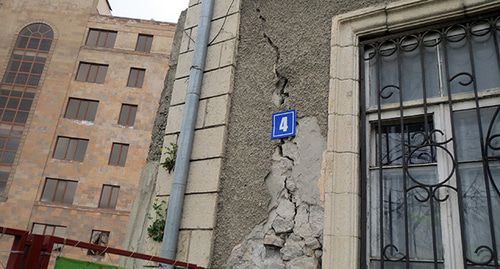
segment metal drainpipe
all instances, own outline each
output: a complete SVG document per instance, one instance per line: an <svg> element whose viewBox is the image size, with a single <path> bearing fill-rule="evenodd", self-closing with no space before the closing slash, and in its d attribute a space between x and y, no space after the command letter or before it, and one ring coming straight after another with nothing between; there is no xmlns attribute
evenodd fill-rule
<svg viewBox="0 0 500 269"><path fill-rule="evenodd" d="M185 192L193 143L195 125L197 120L197 116L204 68L207 51L213 8L215 0L202 0L201 13L195 47L189 79L184 108L184 112L182 124L178 141L178 147L173 179L169 201L162 246L161 247L161 257L171 259L175 259L184 199ZM164 268L172 269L171 265L164 265Z"/></svg>

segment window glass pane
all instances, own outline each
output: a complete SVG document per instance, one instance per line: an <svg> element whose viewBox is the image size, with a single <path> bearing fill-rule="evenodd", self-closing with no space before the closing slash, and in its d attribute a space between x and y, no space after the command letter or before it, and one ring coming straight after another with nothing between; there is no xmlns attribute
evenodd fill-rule
<svg viewBox="0 0 500 269"><path fill-rule="evenodd" d="M500 208L500 162L496 162L490 161L487 169L489 176L485 177L482 163L459 164L459 170L462 187L462 195L464 210L465 234L467 254L468 258L478 263L488 261L491 254L486 251L475 251L481 246L493 247L491 230L489 225L490 221L488 210L488 201L485 181L488 180L493 211ZM500 248L500 225L495 225L497 248ZM500 223L500 215L493 213L493 220L496 224Z"/></svg>
<svg viewBox="0 0 500 269"><path fill-rule="evenodd" d="M7 103L7 108L13 109L17 109L18 105L20 101L20 99L16 98L10 98Z"/></svg>
<svg viewBox="0 0 500 269"><path fill-rule="evenodd" d="M33 62L22 62L20 66L20 67L19 71L24 72L29 72L31 71L32 63Z"/></svg>
<svg viewBox="0 0 500 269"><path fill-rule="evenodd" d="M32 100L30 99L22 99L20 104L19 109L25 111L30 111L32 103ZM0 99L1 101L1 96Z"/></svg>
<svg viewBox="0 0 500 269"><path fill-rule="evenodd" d="M67 182L66 193L65 193L63 202L66 204L73 204L74 197L76 189L77 184L76 182L68 181Z"/></svg>
<svg viewBox="0 0 500 269"><path fill-rule="evenodd" d="M78 146L75 155L74 160L79 161L83 161L85 156L86 151L88 142L87 140L78 140Z"/></svg>
<svg viewBox="0 0 500 269"><path fill-rule="evenodd" d="M12 164L14 162L15 156L15 152L5 151L4 151L1 158L0 162L6 164Z"/></svg>
<svg viewBox="0 0 500 269"><path fill-rule="evenodd" d="M456 155L458 161L474 161L481 160L482 156L481 148L482 148L480 139L478 122L476 109L473 110L454 111L455 129L455 140L457 144L457 151ZM500 157L500 138L495 138L494 134L500 134L500 106L496 106L494 107L488 107L480 109L481 122L483 130L483 140L485 143L489 139L491 146L484 147L488 150L487 155L490 157ZM488 139L488 130L490 130L490 136Z"/></svg>
<svg viewBox="0 0 500 269"><path fill-rule="evenodd" d="M51 39L42 39L40 44L40 48L38 48L42 51L46 51L46 52L50 51L50 49L52 41Z"/></svg>
<svg viewBox="0 0 500 269"><path fill-rule="evenodd" d="M153 38L152 36L148 36L146 39L145 48L144 47L144 52L150 52L152 45Z"/></svg>
<svg viewBox="0 0 500 269"><path fill-rule="evenodd" d="M33 63L33 67L31 71L31 72L36 74L40 74L42 73L44 68L44 64L40 63L35 63L34 65Z"/></svg>
<svg viewBox="0 0 500 269"><path fill-rule="evenodd" d="M118 125L119 124L123 126L127 126L127 120L129 112L129 108L131 108L127 105L122 105L119 117Z"/></svg>
<svg viewBox="0 0 500 269"><path fill-rule="evenodd" d="M28 85L33 86L38 86L40 80L40 76L38 75L30 75L30 76L28 80Z"/></svg>
<svg viewBox="0 0 500 269"><path fill-rule="evenodd" d="M144 78L145 74L145 70L140 70L142 69L138 70L138 74L137 81L135 87L141 88L143 85Z"/></svg>
<svg viewBox="0 0 500 269"><path fill-rule="evenodd" d="M97 44L98 47L106 47L107 36L107 32L103 31L99 31L99 36Z"/></svg>
<svg viewBox="0 0 500 269"><path fill-rule="evenodd" d="M57 141L55 150L54 151L54 158L59 159L64 159L66 154L67 149L69 144L69 138L63 137L59 137Z"/></svg>
<svg viewBox="0 0 500 269"><path fill-rule="evenodd" d="M401 253L406 253L405 246L405 218L404 197L407 195L409 231L410 248L409 253L410 259L415 260L432 260L434 257L432 244L433 240L432 235L432 224L430 204L433 199L429 201L427 192L422 188L415 187L421 183L425 184L438 182L437 171L436 167L425 167L413 168L408 172L413 179L406 176L407 184L406 192L403 187L403 173L402 169L383 169L383 176L384 191L383 196L383 214L384 246L393 245L397 247L401 252L399 253L389 246L385 252L388 257L396 259L401 257ZM380 258L380 234L379 236L380 219L379 170L372 170L370 178L370 232L371 236L370 249L371 257ZM434 205L436 211L433 216L436 224L435 227L437 234L436 242L438 247L438 258L443 259L439 206Z"/></svg>
<svg viewBox="0 0 500 269"><path fill-rule="evenodd" d="M31 37L28 43L28 48L31 49L38 49L38 48L40 44L40 40L39 38L35 38Z"/></svg>
<svg viewBox="0 0 500 269"><path fill-rule="evenodd" d="M71 119L75 119L77 114L79 103L80 101L77 99L70 98L68 102L67 108L66 110L65 117Z"/></svg>
<svg viewBox="0 0 500 269"><path fill-rule="evenodd" d="M110 201L110 203L109 207L112 208L116 208L117 201L119 192L119 187L114 186L112 190Z"/></svg>
<svg viewBox="0 0 500 269"><path fill-rule="evenodd" d="M23 49L27 47L28 40L29 38L24 36L20 36L17 40L16 47L17 48Z"/></svg>
<svg viewBox="0 0 500 269"><path fill-rule="evenodd" d="M94 121L95 119L97 109L98 105L98 102L96 101L89 101L89 105L88 110L86 117L86 119L90 121Z"/></svg>
<svg viewBox="0 0 500 269"><path fill-rule="evenodd" d="M84 63L80 63L77 75L76 80L81 81L86 81L88 73L89 73L90 68L90 64Z"/></svg>
<svg viewBox="0 0 500 269"><path fill-rule="evenodd" d="M102 190L99 207L102 208L108 208L109 206L109 201L111 194L111 186L105 185L104 185L102 189Z"/></svg>
<svg viewBox="0 0 500 269"><path fill-rule="evenodd" d="M28 75L26 74L22 74L18 73L16 78L15 83L21 85L25 85L27 81L28 77Z"/></svg>
<svg viewBox="0 0 500 269"><path fill-rule="evenodd" d="M87 39L86 45L91 46L96 46L97 44L98 33L100 33L96 30L90 29L89 32Z"/></svg>
<svg viewBox="0 0 500 269"><path fill-rule="evenodd" d="M9 175L9 173L7 172L0 171L0 193L4 191L6 187Z"/></svg>
<svg viewBox="0 0 500 269"><path fill-rule="evenodd" d="M17 150L18 146L19 146L20 140L19 138L14 138L10 137L5 146L5 149L8 150L14 151Z"/></svg>
<svg viewBox="0 0 500 269"><path fill-rule="evenodd" d="M65 158L67 160L74 160L78 144L78 140L76 139L70 139L69 142Z"/></svg>
<svg viewBox="0 0 500 269"><path fill-rule="evenodd" d="M137 107L138 106L130 106L128 118L127 126L133 126L135 122Z"/></svg>
<svg viewBox="0 0 500 269"><path fill-rule="evenodd" d="M80 105L76 119L81 120L86 120L86 115L88 108L88 102L83 100L80 100Z"/></svg>
<svg viewBox="0 0 500 269"><path fill-rule="evenodd" d="M126 162L127 155L128 151L128 145L122 145L121 150L120 158L119 161L119 165L121 166L125 166Z"/></svg>
<svg viewBox="0 0 500 269"><path fill-rule="evenodd" d="M90 68L88 76L86 81L91 82L96 82L97 74L99 70L99 66L97 65L91 65Z"/></svg>
<svg viewBox="0 0 500 269"><path fill-rule="evenodd" d="M26 123L29 113L28 112L24 112L18 111L16 115L15 122L18 123Z"/></svg>
<svg viewBox="0 0 500 269"><path fill-rule="evenodd" d="M4 113L2 117L2 121L11 122L13 121L15 116L15 112L7 110L5 111L4 112Z"/></svg>
<svg viewBox="0 0 500 269"><path fill-rule="evenodd" d="M56 189L57 181L52 179L46 179L46 181L42 195L41 200L42 201L46 202L50 202L54 200L53 199Z"/></svg>
<svg viewBox="0 0 500 269"><path fill-rule="evenodd" d="M104 83L107 71L108 66L104 65L100 65L99 68L96 79L95 83Z"/></svg>
<svg viewBox="0 0 500 269"><path fill-rule="evenodd" d="M127 86L130 87L135 87L137 79L137 74L138 70L134 68L131 68L129 75Z"/></svg>
<svg viewBox="0 0 500 269"><path fill-rule="evenodd" d="M106 43L108 49L109 48L113 48L116 40L116 37L117 33L115 32L108 32L108 36L107 45Z"/></svg>
<svg viewBox="0 0 500 269"><path fill-rule="evenodd" d="M67 182L59 180L57 180L57 182L54 199L53 201L56 202L63 202L63 200L67 184Z"/></svg>
<svg viewBox="0 0 500 269"><path fill-rule="evenodd" d="M110 165L118 165L120 151L120 147L121 148L119 144L113 143L111 152L109 162Z"/></svg>

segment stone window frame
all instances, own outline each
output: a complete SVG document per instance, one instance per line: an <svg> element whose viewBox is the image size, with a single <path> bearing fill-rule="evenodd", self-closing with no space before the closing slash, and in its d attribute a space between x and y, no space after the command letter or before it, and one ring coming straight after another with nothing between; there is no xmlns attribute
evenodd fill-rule
<svg viewBox="0 0 500 269"><path fill-rule="evenodd" d="M427 25L460 18L488 11L500 5L500 1L474 0L406 0L357 10L332 17L331 60L328 117L328 139L324 170L325 214L322 268L339 268L352 269L365 268L360 262L365 250L361 250L361 216L365 214L361 210L362 197L360 171L360 165L366 161L360 152L360 134L365 132L360 129L359 105L360 86L360 76L359 41L360 37L393 33L408 29L418 28Z"/></svg>

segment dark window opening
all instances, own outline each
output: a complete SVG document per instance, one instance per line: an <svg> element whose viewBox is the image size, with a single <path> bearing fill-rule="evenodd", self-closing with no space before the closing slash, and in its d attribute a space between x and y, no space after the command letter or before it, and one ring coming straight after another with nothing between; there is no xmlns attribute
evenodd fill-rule
<svg viewBox="0 0 500 269"><path fill-rule="evenodd" d="M55 146L53 157L56 159L65 160L69 160L83 162L89 140L85 139L65 137L60 136L57 140L56 147Z"/></svg>
<svg viewBox="0 0 500 269"><path fill-rule="evenodd" d="M117 143L113 143L109 160L109 165L121 166L125 166L129 145L127 144Z"/></svg>
<svg viewBox="0 0 500 269"><path fill-rule="evenodd" d="M135 125L134 124L136 116L137 109L137 105L133 105L123 104L122 105L118 121L118 125L126 126L130 127Z"/></svg>
<svg viewBox="0 0 500 269"><path fill-rule="evenodd" d="M151 49L152 45L153 37L152 35L139 34L138 37L136 45L136 51L145 52L149 53Z"/></svg>

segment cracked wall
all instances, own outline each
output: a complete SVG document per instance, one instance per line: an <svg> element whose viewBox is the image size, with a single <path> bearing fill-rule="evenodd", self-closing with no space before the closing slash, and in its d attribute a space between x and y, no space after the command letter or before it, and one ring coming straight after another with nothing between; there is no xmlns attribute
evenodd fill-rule
<svg viewBox="0 0 500 269"><path fill-rule="evenodd" d="M330 44L331 18L337 14L383 2L379 0L350 1L346 0L243 0L241 7L240 32L234 88L231 98L231 105L225 156L221 178L213 254L212 267L221 269L225 264L230 268L320 268L321 236L315 236L322 233L322 210L320 206L318 182L320 175L321 156L325 147L327 125L330 60ZM298 136L293 140L270 141L271 113L291 108L298 111ZM301 164L305 162L311 164L301 172ZM306 223L304 230L299 229L301 223ZM310 223L321 223L320 227Z"/></svg>

